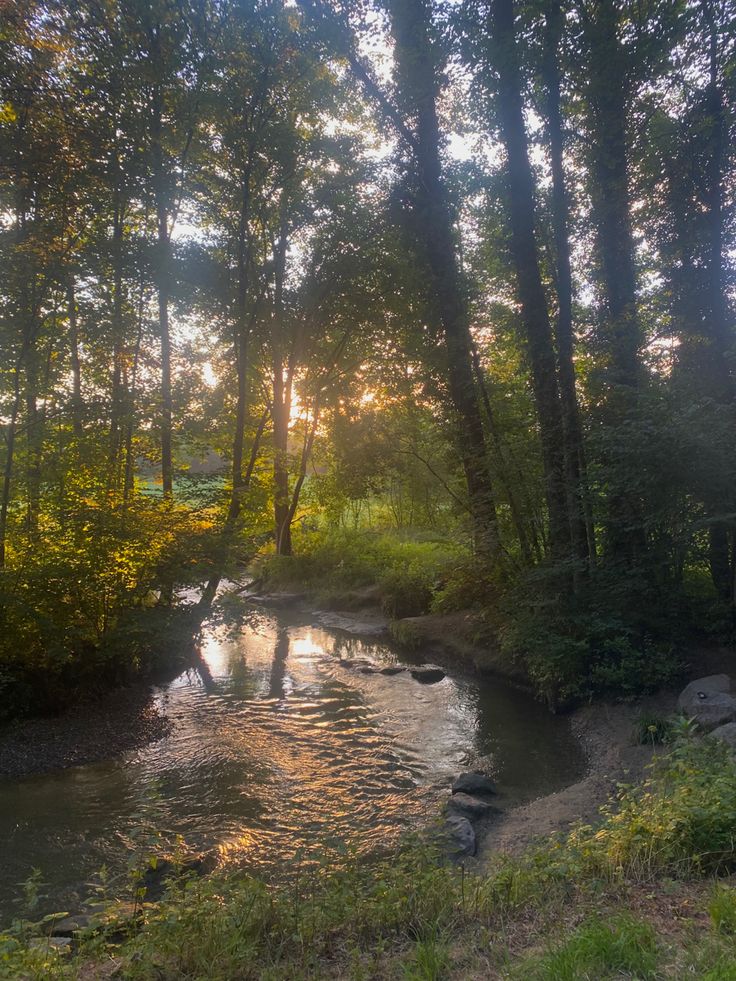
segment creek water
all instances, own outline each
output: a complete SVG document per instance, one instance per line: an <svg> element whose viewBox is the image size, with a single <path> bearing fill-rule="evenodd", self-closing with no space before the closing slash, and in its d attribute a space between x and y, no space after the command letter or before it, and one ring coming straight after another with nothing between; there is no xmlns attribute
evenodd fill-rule
<svg viewBox="0 0 736 981"><path fill-rule="evenodd" d="M139 751L107 761L0 783L0 924L12 916L23 880L39 868L46 896L42 909L77 909L102 865L118 874L152 828L162 839L157 846L166 849L180 834L191 849L217 849L222 865L242 865L268 877L292 867L312 851L343 843L362 851L389 844L403 832L436 818L452 777L481 756L497 782L504 803L512 804L544 795L576 779L584 762L566 719L554 716L526 696L494 679L452 673L436 684L420 684L407 672L390 676L362 672L352 661L362 657L380 666L398 659L388 646L315 626L305 614L248 610L227 618L216 615L203 626L198 664L167 684L153 688L151 696L173 724L171 734Z"/></svg>

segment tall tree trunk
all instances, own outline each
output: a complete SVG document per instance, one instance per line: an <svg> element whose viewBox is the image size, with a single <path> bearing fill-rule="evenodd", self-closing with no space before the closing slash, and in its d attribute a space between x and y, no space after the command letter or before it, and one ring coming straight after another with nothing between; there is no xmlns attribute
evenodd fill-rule
<svg viewBox="0 0 736 981"><path fill-rule="evenodd" d="M520 305L532 375L532 383L540 431L547 508L549 516L551 555L557 560L569 558L571 553L570 517L568 509L563 421L558 387L556 361L546 297L540 270L535 228L534 182L529 160L521 91L521 77L516 48L513 0L494 0L492 23L494 39L494 61L499 77L498 109L503 140L507 154L507 171L511 224L511 250L515 268Z"/></svg>
<svg viewBox="0 0 736 981"><path fill-rule="evenodd" d="M38 388L39 378L38 353L34 339L28 346L25 362L25 397L27 453L26 464L27 506L27 526L31 539L37 537L41 490L41 463L43 439L42 417L38 409Z"/></svg>
<svg viewBox="0 0 736 981"><path fill-rule="evenodd" d="M473 366L485 413L490 439L498 465L498 476L506 495L515 532L519 542L522 558L526 565L532 565L532 554L526 529L513 481L508 479L506 474L508 467L507 454L497 425L493 408L477 350L473 346Z"/></svg>
<svg viewBox="0 0 736 981"><path fill-rule="evenodd" d="M14 465L15 445L17 430L17 423L21 401L21 369L23 353L21 354L14 368L14 392L12 406L9 420L5 428L5 461L3 469L3 475L2 494L0 500L0 568L4 568L6 559L8 521Z"/></svg>
<svg viewBox="0 0 736 981"><path fill-rule="evenodd" d="M552 175L552 216L555 245L556 279L558 307L556 325L556 335L560 393L564 426L566 473L573 551L578 558L585 561L595 553L595 542L590 540L585 518L586 476L585 458L574 368L573 293L569 236L569 206L564 167L564 139L561 106L561 85L559 65L559 49L563 26L562 12L559 0L549 0L545 13L545 31L542 70L545 93L547 125Z"/></svg>
<svg viewBox="0 0 736 981"><path fill-rule="evenodd" d="M173 497L172 425L173 414L171 370L171 342L169 318L170 279L171 271L171 247L169 231L169 182L164 159L163 134L163 93L161 84L157 79L153 89L151 128L153 178L156 218L156 259L155 264L161 363L160 385L161 393L161 421L160 434L162 481L164 498L169 499ZM151 53L154 63L161 58L160 27L157 23L151 33Z"/></svg>
<svg viewBox="0 0 736 981"><path fill-rule="evenodd" d="M595 0L591 14L580 4L587 48L589 113L591 144L591 199L597 246L600 282L604 296L603 345L607 353L607 423L617 438L608 462L610 482L613 488L609 496L607 536L611 557L631 566L642 558L646 549L641 500L630 487L631 464L626 455L623 426L631 421L636 410L642 371L640 360L642 333L638 314L635 254L630 205L627 124L629 58L619 37L619 14L615 0Z"/></svg>
<svg viewBox="0 0 736 981"><path fill-rule="evenodd" d="M113 290L112 307L113 357L110 427L110 484L117 489L119 481L121 446L121 417L123 412L124 396L122 381L125 343L124 333L123 260L123 207L119 190L117 187L114 196L112 243Z"/></svg>
<svg viewBox="0 0 736 981"><path fill-rule="evenodd" d="M618 11L614 0L596 0L594 15L584 19L588 48L589 98L592 143L591 170L591 189L602 285L606 304L605 341L609 356L609 377L612 385L636 391L640 381L640 359L641 332L637 309L635 255L630 208L627 121L628 58L619 39Z"/></svg>
<svg viewBox="0 0 736 981"><path fill-rule="evenodd" d="M81 365L79 347L78 312L73 278L70 274L68 281L66 294L69 328L69 342L70 360L72 372L72 425L75 436L79 437L83 436L83 403L81 383Z"/></svg>
<svg viewBox="0 0 736 981"><path fill-rule="evenodd" d="M708 34L709 52L709 77L705 95L703 120L707 150L705 181L707 244L707 282L706 305L703 320L707 330L707 394L722 405L733 407L735 390L729 359L734 343L734 330L727 297L724 252L724 168L727 134L724 112L724 97L720 83L718 30L712 0L701 0L700 8ZM716 521L709 526L709 554L712 579L721 597L736 604L734 585L736 570L731 568L731 556L736 543L736 531L733 522ZM733 512L735 499L732 494L716 504L716 510Z"/></svg>
<svg viewBox="0 0 736 981"><path fill-rule="evenodd" d="M487 463L482 415L474 380L468 302L462 285L450 205L441 169L439 124L437 113L438 86L430 36L430 14L425 0L388 0L401 93L408 116L414 120L412 150L418 178L416 196L419 229L446 347L448 386L455 416L455 439L467 483L475 546L493 565L502 563L495 499Z"/></svg>
<svg viewBox="0 0 736 981"><path fill-rule="evenodd" d="M247 309L250 257L250 181L252 153L243 176L241 205L238 231L237 264L238 275L235 317L234 347L236 364L237 396L232 458L232 493L226 521L228 529L233 526L239 515L241 507L241 496L244 488L243 461L245 430L248 406L248 350L250 327Z"/></svg>
<svg viewBox="0 0 736 981"><path fill-rule="evenodd" d="M273 405L272 409L274 448L274 509L276 550L278 555L290 555L292 550L289 511L290 494L289 489L288 442L292 395L291 388L291 373L286 370L284 345L285 331L285 314L283 295L286 265L287 238L286 207L287 190L283 190L279 236L275 245L274 256L275 273L272 327L273 391Z"/></svg>

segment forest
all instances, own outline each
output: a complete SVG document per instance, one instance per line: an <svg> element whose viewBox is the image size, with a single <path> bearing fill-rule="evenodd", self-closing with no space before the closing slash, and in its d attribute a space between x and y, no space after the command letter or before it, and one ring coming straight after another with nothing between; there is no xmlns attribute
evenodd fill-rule
<svg viewBox="0 0 736 981"><path fill-rule="evenodd" d="M736 4L727 0L0 0L0 927L0 978L312 979L589 981L736 978L736 699L731 694L736 624Z"/></svg>
<svg viewBox="0 0 736 981"><path fill-rule="evenodd" d="M53 704L90 675L118 674L119 645L109 643L137 611L173 603L176 590L262 557L278 576L387 580L390 608L404 616L469 607L483 611L484 631L511 658L522 659L537 690L553 703L605 691L635 691L668 679L688 636L730 637L736 596L734 388L734 129L736 23L728 0L570 0L349 3L222 0L11 2L2 3L0 180L2 497L0 505L1 679L5 716Z"/></svg>

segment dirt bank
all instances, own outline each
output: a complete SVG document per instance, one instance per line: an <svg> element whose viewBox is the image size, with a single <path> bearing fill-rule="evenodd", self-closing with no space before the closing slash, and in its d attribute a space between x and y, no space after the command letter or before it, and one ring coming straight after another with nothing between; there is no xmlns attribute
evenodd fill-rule
<svg viewBox="0 0 736 981"><path fill-rule="evenodd" d="M481 865L488 863L493 855L519 853L536 840L568 829L577 822L594 823L602 807L619 785L639 782L657 750L637 743L634 734L635 724L642 715L664 718L675 713L678 689L643 698L634 703L596 703L579 709L571 716L571 724L584 749L587 760L586 773L582 779L559 791L509 811L499 817L484 835L478 858ZM731 673L732 683L736 689L736 674Z"/></svg>
<svg viewBox="0 0 736 981"><path fill-rule="evenodd" d="M16 724L0 732L0 779L20 777L108 759L140 748L167 735L171 730L171 722L159 713L154 704L151 685L142 685L117 690L95 701L83 701L58 716L30 719Z"/></svg>

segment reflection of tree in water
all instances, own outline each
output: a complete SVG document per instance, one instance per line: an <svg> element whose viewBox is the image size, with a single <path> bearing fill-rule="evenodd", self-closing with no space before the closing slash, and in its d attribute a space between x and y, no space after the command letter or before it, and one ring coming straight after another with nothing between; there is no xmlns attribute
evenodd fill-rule
<svg viewBox="0 0 736 981"><path fill-rule="evenodd" d="M285 698L284 681L286 670L286 663L288 658L290 642L288 629L282 626L277 631L270 681L269 695L274 698L281 699Z"/></svg>
<svg viewBox="0 0 736 981"><path fill-rule="evenodd" d="M365 641L357 637L346 635L339 635L335 637L332 654L339 659L348 659L358 656L373 659L392 660L392 649L387 645L374 641L367 645Z"/></svg>

